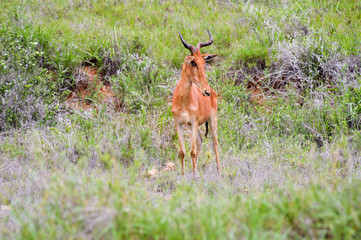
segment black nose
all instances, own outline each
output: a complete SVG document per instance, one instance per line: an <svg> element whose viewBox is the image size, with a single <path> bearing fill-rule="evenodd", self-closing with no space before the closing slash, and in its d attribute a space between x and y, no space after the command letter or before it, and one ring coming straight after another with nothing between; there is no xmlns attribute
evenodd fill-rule
<svg viewBox="0 0 361 240"><path fill-rule="evenodd" d="M206 96L210 96L210 94L211 93L207 92L207 90L205 90L205 94Z"/></svg>

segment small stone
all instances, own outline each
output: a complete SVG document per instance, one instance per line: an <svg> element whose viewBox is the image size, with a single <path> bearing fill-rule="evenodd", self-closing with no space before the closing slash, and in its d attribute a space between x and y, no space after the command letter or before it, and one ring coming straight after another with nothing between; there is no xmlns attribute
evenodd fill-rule
<svg viewBox="0 0 361 240"><path fill-rule="evenodd" d="M172 162L167 162L166 164L166 168L164 169L166 171L165 169L167 169L169 170L167 171L174 170L176 169L176 165Z"/></svg>
<svg viewBox="0 0 361 240"><path fill-rule="evenodd" d="M0 207L0 211L8 211L12 208L8 205L1 205Z"/></svg>
<svg viewBox="0 0 361 240"><path fill-rule="evenodd" d="M153 177L157 176L158 173L156 169L152 169L148 171L148 175L151 177Z"/></svg>

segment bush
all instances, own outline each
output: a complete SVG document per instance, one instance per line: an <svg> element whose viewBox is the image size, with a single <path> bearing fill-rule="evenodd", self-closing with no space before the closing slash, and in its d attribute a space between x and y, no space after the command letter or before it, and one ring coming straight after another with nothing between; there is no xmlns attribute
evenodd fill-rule
<svg viewBox="0 0 361 240"><path fill-rule="evenodd" d="M161 67L154 63L154 60L146 56L135 53L121 52L118 49L118 54L111 56L109 55L102 58L104 63L103 68L104 72L112 73L108 78L113 85L115 93L121 102L130 110L138 110L145 107L148 107L156 102L156 100L164 99L166 94L164 89L159 86L165 82L167 77L170 75L170 71L167 71L165 67ZM117 63L115 69L113 63Z"/></svg>
<svg viewBox="0 0 361 240"><path fill-rule="evenodd" d="M56 84L51 79L46 69L42 68L44 65L44 52L47 47L48 41L40 29L35 29L30 26L23 26L10 28L2 25L0 27L0 121L0 131L6 130L12 127L19 127L33 124L38 121L48 121L53 117L58 105L58 100L55 95L56 91Z"/></svg>

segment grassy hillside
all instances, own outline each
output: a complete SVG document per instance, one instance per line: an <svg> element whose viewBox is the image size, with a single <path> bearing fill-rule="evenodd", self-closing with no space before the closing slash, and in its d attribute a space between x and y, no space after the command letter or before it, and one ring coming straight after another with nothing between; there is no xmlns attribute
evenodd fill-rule
<svg viewBox="0 0 361 240"><path fill-rule="evenodd" d="M354 239L361 234L360 184L361 138L361 61L360 52L361 4L357 1L187 1L55 1L42 0L6 1L0 2L0 146L0 238L19 239L105 239L241 239ZM219 58L208 66L208 82L219 94L218 131L222 176L217 175L210 139L204 139L197 176L191 174L189 147L187 143L186 176L181 176L178 155L178 142L170 107L172 92L179 78L181 65L188 52L177 38L179 31L190 44L208 40L207 27L212 33L215 44L203 49L203 53L219 53ZM174 162L177 166L176 171L163 171L167 162ZM69 104L70 100L81 103L79 108ZM158 170L156 177L148 174L150 169ZM89 69L97 73L90 77ZM109 97L110 101L103 100L106 93Z"/></svg>

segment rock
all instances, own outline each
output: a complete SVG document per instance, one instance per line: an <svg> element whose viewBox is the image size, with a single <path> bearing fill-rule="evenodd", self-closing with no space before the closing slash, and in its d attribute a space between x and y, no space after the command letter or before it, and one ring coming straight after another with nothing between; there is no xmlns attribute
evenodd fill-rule
<svg viewBox="0 0 361 240"><path fill-rule="evenodd" d="M151 177L156 177L158 173L156 169L152 169L148 171L148 176Z"/></svg>
<svg viewBox="0 0 361 240"><path fill-rule="evenodd" d="M0 211L5 211L3 212L8 211L12 208L8 205L0 205Z"/></svg>
<svg viewBox="0 0 361 240"><path fill-rule="evenodd" d="M164 170L165 172L175 170L176 169L176 165L172 162L167 162L166 164L166 168Z"/></svg>

